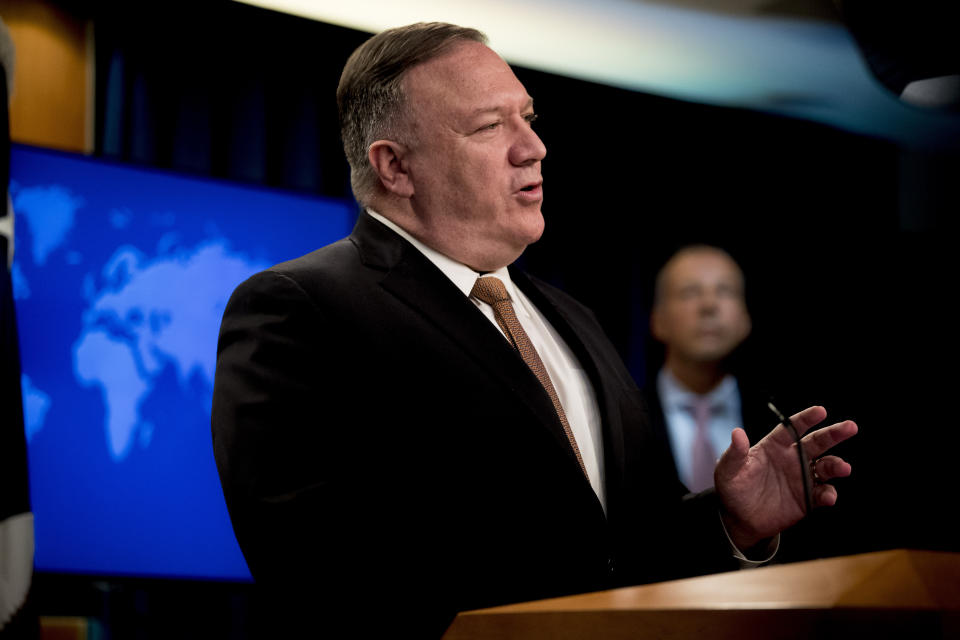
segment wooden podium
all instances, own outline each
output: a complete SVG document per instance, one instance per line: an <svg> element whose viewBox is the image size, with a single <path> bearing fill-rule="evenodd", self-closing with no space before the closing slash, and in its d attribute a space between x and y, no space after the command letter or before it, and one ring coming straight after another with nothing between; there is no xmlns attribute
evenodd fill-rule
<svg viewBox="0 0 960 640"><path fill-rule="evenodd" d="M767 567L459 613L443 640L562 640L689 639L693 640L769 638L773 639L842 638L846 640L890 638L909 640L932 638L960 638L960 553L896 550Z"/></svg>

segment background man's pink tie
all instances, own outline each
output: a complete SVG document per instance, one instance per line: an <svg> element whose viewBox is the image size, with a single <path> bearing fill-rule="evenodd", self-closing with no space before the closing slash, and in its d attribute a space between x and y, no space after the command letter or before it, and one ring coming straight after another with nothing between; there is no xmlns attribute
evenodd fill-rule
<svg viewBox="0 0 960 640"><path fill-rule="evenodd" d="M696 396L693 401L692 409L695 425L695 433L691 450L692 470L689 489L694 492L698 492L714 485L714 473L717 457L709 437L709 425L712 409L712 405L707 397Z"/></svg>

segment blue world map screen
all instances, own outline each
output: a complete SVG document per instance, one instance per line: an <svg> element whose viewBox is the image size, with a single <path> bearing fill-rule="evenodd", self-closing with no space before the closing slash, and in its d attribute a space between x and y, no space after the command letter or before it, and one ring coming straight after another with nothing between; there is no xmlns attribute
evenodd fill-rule
<svg viewBox="0 0 960 640"><path fill-rule="evenodd" d="M35 565L41 571L113 575L249 580L249 573L232 532L213 458L210 428L210 412L219 321L231 291L247 277L271 265L309 252L349 234L356 216L354 203L124 166L82 156L13 145L10 192L15 216L15 258L11 269L19 325L24 409L35 529Z"/></svg>

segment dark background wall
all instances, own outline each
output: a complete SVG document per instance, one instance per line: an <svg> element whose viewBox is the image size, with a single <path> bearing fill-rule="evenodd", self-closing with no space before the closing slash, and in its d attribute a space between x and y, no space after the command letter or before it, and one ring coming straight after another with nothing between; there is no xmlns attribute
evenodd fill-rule
<svg viewBox="0 0 960 640"><path fill-rule="evenodd" d="M949 304L955 290L952 221L960 200L951 185L960 166L957 152L906 152L890 142L767 114L687 103L517 68L541 115L537 127L549 151L544 164L546 235L522 258L527 269L566 289L594 309L641 385L657 367L660 354L646 330L655 270L676 246L698 240L726 246L745 268L755 331L742 355L742 367L759 373L788 410L824 403L833 418L856 418L862 432L842 450L855 465L855 477L840 482L841 503L783 537L788 559L901 547L960 550L960 536L952 518L952 462L958 439L948 413L955 366ZM334 92L344 60L369 35L227 2L171 3L130 8L73 6L94 18L97 49L96 154L125 161L335 196L349 196L348 172L339 142ZM182 637L244 637L257 614L248 604L249 586L163 583L39 575L40 594L50 613L79 610L150 638L174 624Z"/></svg>

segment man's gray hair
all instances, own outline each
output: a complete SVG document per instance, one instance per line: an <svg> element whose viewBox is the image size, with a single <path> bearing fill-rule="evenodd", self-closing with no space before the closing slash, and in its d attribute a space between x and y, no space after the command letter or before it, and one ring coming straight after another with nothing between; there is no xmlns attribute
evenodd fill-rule
<svg viewBox="0 0 960 640"><path fill-rule="evenodd" d="M415 66L441 55L459 42L470 41L487 44L487 37L478 30L445 23L433 22L414 24L384 31L372 37L356 49L345 64L337 90L337 98L342 139L346 156L351 168L351 182L355 198L362 205L367 205L379 179L369 162L368 151L371 144L379 139L391 139L402 143L407 131L405 124L406 97L402 86L404 74Z"/></svg>

